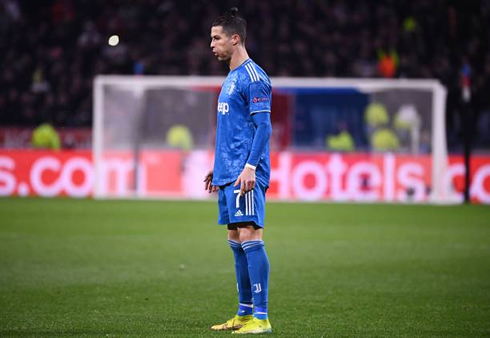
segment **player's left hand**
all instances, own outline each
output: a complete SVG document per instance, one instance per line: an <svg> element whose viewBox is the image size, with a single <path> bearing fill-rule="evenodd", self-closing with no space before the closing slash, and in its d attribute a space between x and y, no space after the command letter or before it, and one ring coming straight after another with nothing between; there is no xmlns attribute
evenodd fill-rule
<svg viewBox="0 0 490 338"><path fill-rule="evenodd" d="M240 195L242 196L246 193L254 189L256 181L256 179L255 170L247 167L245 167L239 176L234 185L235 187L239 185L240 185Z"/></svg>

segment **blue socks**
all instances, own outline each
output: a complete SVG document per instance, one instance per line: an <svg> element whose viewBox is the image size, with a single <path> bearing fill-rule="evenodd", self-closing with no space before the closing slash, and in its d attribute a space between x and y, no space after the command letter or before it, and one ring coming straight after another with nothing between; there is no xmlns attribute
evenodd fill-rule
<svg viewBox="0 0 490 338"><path fill-rule="evenodd" d="M264 320L268 318L267 309L268 297L269 263L263 240L254 240L246 241L241 244L235 241L229 239L228 241L234 254L235 262L235 267L239 298L239 306L237 316L252 315L253 309L255 307L254 317Z"/></svg>
<svg viewBox="0 0 490 338"><path fill-rule="evenodd" d="M255 307L254 317L258 318L259 319L264 320L268 318L267 309L267 307L261 308L263 307Z"/></svg>
<svg viewBox="0 0 490 338"><path fill-rule="evenodd" d="M248 304L243 303L239 303L239 308L237 314L239 316L241 316L252 315L253 311L253 307L252 303Z"/></svg>
<svg viewBox="0 0 490 338"><path fill-rule="evenodd" d="M232 250L234 254L235 262L235 269L236 273L237 285L239 297L239 307L237 315L242 316L247 315L251 315L253 311L251 287L246 254L242 248L240 243L234 241L229 239L228 241Z"/></svg>
<svg viewBox="0 0 490 338"><path fill-rule="evenodd" d="M255 309L254 316L255 317L263 320L268 318L267 312L268 294L269 268L269 261L265 249L263 240L250 240L242 243L241 245L245 253L248 264L248 269L253 296L253 304Z"/></svg>

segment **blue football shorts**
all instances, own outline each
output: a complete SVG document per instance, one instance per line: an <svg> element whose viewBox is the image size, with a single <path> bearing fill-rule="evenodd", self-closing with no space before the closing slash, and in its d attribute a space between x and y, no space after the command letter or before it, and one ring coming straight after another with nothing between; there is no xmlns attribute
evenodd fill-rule
<svg viewBox="0 0 490 338"><path fill-rule="evenodd" d="M218 224L229 224L247 222L253 222L258 226L262 228L264 227L265 212L265 195L268 188L257 180L254 189L243 196L240 196L240 186L233 187L234 182L224 186L220 186L218 193L218 205L219 209Z"/></svg>

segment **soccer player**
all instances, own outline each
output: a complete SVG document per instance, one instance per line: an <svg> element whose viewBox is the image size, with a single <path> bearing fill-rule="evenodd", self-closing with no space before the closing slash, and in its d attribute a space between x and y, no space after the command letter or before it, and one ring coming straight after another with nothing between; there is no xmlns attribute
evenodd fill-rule
<svg viewBox="0 0 490 338"><path fill-rule="evenodd" d="M209 192L218 191L219 224L227 224L228 232L228 241L234 255L239 298L238 312L233 318L222 324L212 326L213 331L230 330L237 334L266 333L272 332L267 310L269 271L269 263L262 239L265 213L265 194L269 184L270 174L269 141L272 131L270 119L271 105L271 83L263 69L250 59L245 47L246 31L246 21L237 14L238 10L233 8L213 22L211 30L211 48L218 60L228 63L230 71L222 86L218 99L215 159L213 170L205 177L205 187Z"/></svg>

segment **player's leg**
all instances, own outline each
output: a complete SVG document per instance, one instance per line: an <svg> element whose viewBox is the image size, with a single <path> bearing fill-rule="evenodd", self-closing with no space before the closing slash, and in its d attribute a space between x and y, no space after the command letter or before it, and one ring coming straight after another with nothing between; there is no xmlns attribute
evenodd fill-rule
<svg viewBox="0 0 490 338"><path fill-rule="evenodd" d="M237 314L231 319L224 323L212 326L211 329L216 331L229 330L235 330L241 328L244 324L252 319L253 306L252 303L252 296L246 255L241 245L237 226L233 224L228 224L228 241L234 255L237 282L239 299L239 306ZM219 222L221 224L225 224L230 222L229 217L229 212L227 206L226 189L220 189L218 196L218 203L220 211Z"/></svg>
<svg viewBox="0 0 490 338"><path fill-rule="evenodd" d="M242 247L245 252L247 259L250 278L250 283L252 288L254 311L254 317L264 320L268 318L267 312L268 294L269 270L269 262L264 243L262 239L262 234L263 230L254 224L252 225L241 226L239 229L239 236Z"/></svg>
<svg viewBox="0 0 490 338"><path fill-rule="evenodd" d="M237 315L240 316L250 316L253 312L253 304L251 287L248 266L247 257L241 245L238 229L236 224L228 224L228 240L234 255L235 267L239 300L239 305Z"/></svg>
<svg viewBox="0 0 490 338"><path fill-rule="evenodd" d="M268 303L269 266L269 262L262 237L263 233L262 227L264 223L263 216L265 212L265 192L260 186L254 189L254 198L249 199L253 204L249 208L253 214L257 216L253 222L238 224L239 239L247 257L248 267L252 288L254 311L254 318L240 329L233 332L238 334L261 333L271 333L272 329L268 319L268 311L267 309Z"/></svg>

